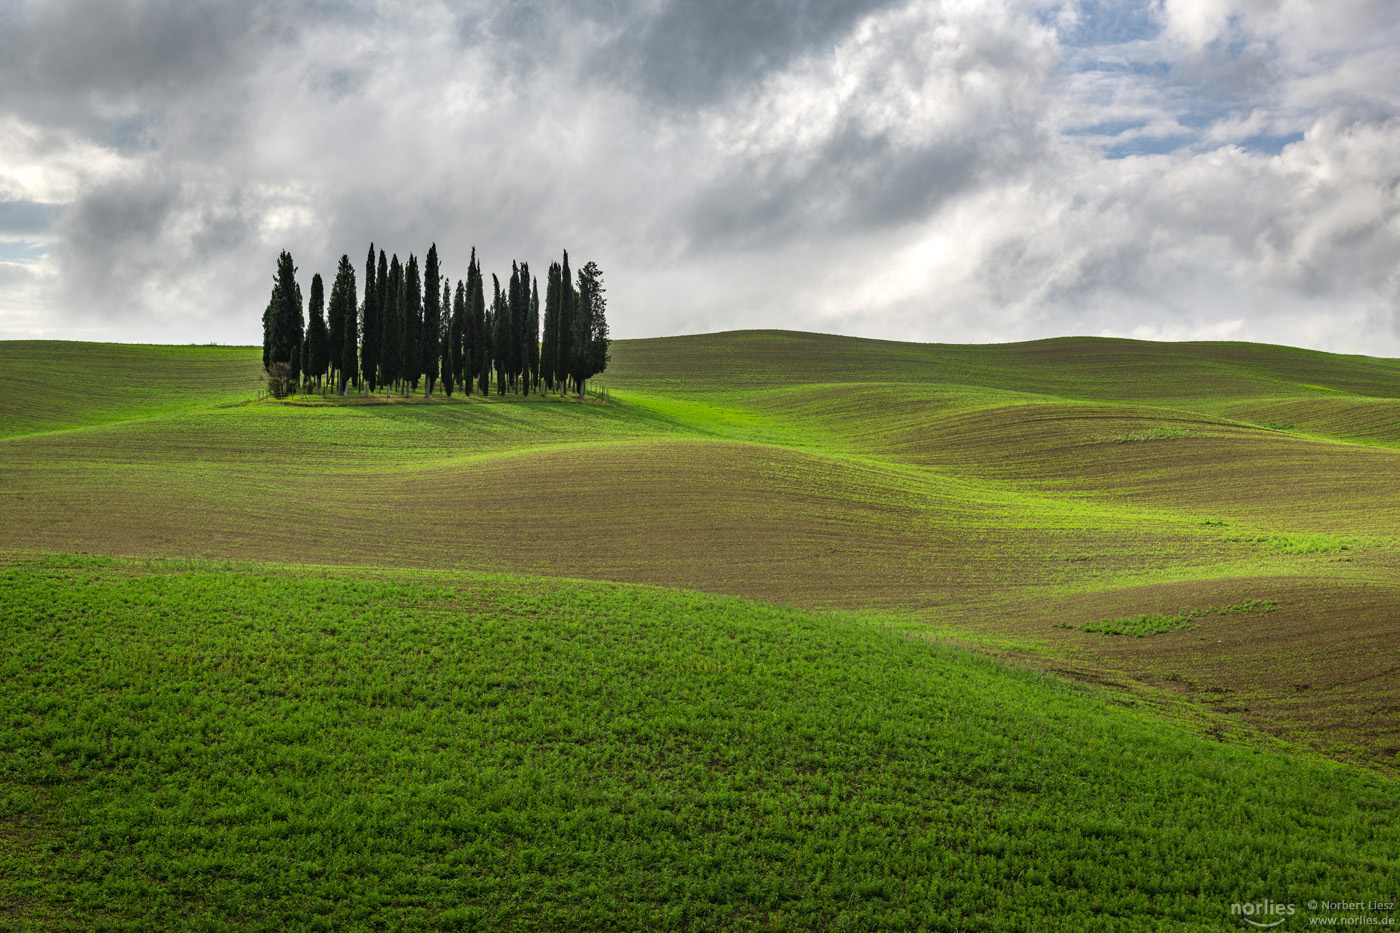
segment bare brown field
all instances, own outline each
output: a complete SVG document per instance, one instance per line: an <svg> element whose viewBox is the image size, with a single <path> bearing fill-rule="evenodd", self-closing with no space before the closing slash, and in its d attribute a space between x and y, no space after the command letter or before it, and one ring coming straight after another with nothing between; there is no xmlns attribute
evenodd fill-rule
<svg viewBox="0 0 1400 933"><path fill-rule="evenodd" d="M1150 574L1160 564L1209 567L1227 555L1244 560L1252 549L1193 526L1135 527L1130 518L1058 512L1047 502L1032 516L996 489L980 491L871 464L753 444L693 440L600 443L586 448L548 448L474 457L448 466L406 471L391 465L358 473L321 473L301 466L277 474L220 459L190 459L181 466L120 458L107 446L98 461L54 463L46 449L29 461L11 460L0 466L6 489L5 511L11 547L141 556L271 559L315 563L487 569L678 586L817 607L911 610L958 603L968 591L1044 581L1080 582L1122 573Z"/></svg>
<svg viewBox="0 0 1400 933"><path fill-rule="evenodd" d="M1318 558L1310 576L1258 576L1193 580L1076 594L1062 598L1046 593L1032 605L1008 605L1003 611L984 613L976 624L980 628L1048 647L1051 653L1033 655L1033 662L1081 679L1135 692L1153 702L1186 701L1185 713L1218 735L1227 724L1236 721L1285 743L1395 773L1400 762L1400 661L1391 649L1400 638L1400 586L1363 579L1331 579L1323 575L1327 558ZM1276 603L1273 611L1207 612L1183 630L1145 637L1101 635L1068 628L1103 619L1238 606L1250 599Z"/></svg>

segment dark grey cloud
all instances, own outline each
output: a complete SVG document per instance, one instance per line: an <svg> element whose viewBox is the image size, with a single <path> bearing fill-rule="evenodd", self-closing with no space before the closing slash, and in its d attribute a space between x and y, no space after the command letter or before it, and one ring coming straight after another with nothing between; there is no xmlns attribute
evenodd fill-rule
<svg viewBox="0 0 1400 933"><path fill-rule="evenodd" d="M702 190L683 217L690 248L698 251L748 249L821 231L858 232L925 219L943 203L972 188L984 172L994 172L1001 160L997 147L1003 139L961 139L905 151L887 136L873 136L849 126L838 135L826 140L797 167L778 160L740 165L725 179Z"/></svg>
<svg viewBox="0 0 1400 933"><path fill-rule="evenodd" d="M108 312L116 318L137 307L140 287L146 277L174 272L179 257L162 248L168 222L180 200L180 182L152 174L114 181L90 191L68 208L55 227L58 243L54 250L55 258L70 277L71 295L78 300L102 299Z"/></svg>
<svg viewBox="0 0 1400 933"><path fill-rule="evenodd" d="M598 72L634 86L646 97L678 108L706 106L751 86L805 54L831 50L865 15L895 6L892 0L772 0L757 3L744 0L708 0L702 3L673 1L654 5L641 15L620 16L621 29L591 56L590 66Z"/></svg>
<svg viewBox="0 0 1400 933"><path fill-rule="evenodd" d="M84 121L101 116L102 111L125 104L141 110L162 99L224 76L248 51L243 40L257 30L263 42L271 39L260 29L259 3L211 3L152 0L148 2L107 2L103 0L56 0L52 2L25 4L11 19L0 43L0 104L9 110L30 115L41 113L49 121Z"/></svg>

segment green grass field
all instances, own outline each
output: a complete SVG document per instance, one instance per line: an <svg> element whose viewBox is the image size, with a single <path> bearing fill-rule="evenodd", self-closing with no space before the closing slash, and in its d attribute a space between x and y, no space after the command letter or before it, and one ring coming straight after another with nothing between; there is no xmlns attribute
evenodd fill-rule
<svg viewBox="0 0 1400 933"><path fill-rule="evenodd" d="M1163 344L1082 338L980 347L902 344L777 331L615 342L603 399L257 400L258 350L0 342L0 604L5 652L0 929L1065 929L1239 929L1231 904L1296 903L1286 929L1307 924L1307 901L1396 901L1400 754L1400 538L1400 362L1249 344Z"/></svg>

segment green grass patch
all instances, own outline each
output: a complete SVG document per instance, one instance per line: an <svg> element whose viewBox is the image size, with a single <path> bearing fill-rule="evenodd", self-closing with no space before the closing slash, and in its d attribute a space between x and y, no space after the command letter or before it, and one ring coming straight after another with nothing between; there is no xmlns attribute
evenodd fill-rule
<svg viewBox="0 0 1400 933"><path fill-rule="evenodd" d="M1277 607L1276 601L1259 599L1248 599L1240 603L1219 608L1211 607L1204 609L1183 608L1172 614L1158 613L1148 613L1126 618L1108 619L1076 625L1065 622L1058 623L1056 627L1079 630L1087 633L1114 636L1142 637L1195 628L1195 621L1210 614L1229 615L1256 612L1265 613L1274 611Z"/></svg>
<svg viewBox="0 0 1400 933"><path fill-rule="evenodd" d="M1293 533L1291 534L1271 534L1226 539L1233 541L1241 541L1260 545L1268 552L1286 554L1331 554L1350 550L1357 541L1351 538L1345 538L1335 535L1315 533Z"/></svg>
<svg viewBox="0 0 1400 933"><path fill-rule="evenodd" d="M495 576L339 572L181 562L177 564L50 558L0 570L0 832L2 924L57 930L654 930L857 929L1219 930L1234 902L1387 896L1400 878L1400 784L1369 773L1203 741L1036 672L903 636L869 620L676 591Z"/></svg>
<svg viewBox="0 0 1400 933"><path fill-rule="evenodd" d="M1112 435L1101 435L1094 437L1097 443L1125 443L1172 439L1190 436L1191 432L1186 428L1176 425L1161 425L1146 428L1136 431Z"/></svg>

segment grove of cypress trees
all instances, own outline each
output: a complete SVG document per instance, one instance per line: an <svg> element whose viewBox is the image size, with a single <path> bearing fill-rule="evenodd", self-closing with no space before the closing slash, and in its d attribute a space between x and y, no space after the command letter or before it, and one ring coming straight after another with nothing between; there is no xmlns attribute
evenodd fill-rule
<svg viewBox="0 0 1400 933"><path fill-rule="evenodd" d="M441 339L442 321L440 300L441 288L439 261L435 243L432 243L425 259L424 276L425 292L423 302L424 311L423 342L421 356L425 382L425 397L431 397L439 372L439 362L442 355L442 343Z"/></svg>
<svg viewBox="0 0 1400 933"><path fill-rule="evenodd" d="M374 246L371 242L365 266L365 280L363 304L363 346L361 356L361 367L370 391L374 391L378 385L377 381L382 327L380 310L379 293L377 283Z"/></svg>
<svg viewBox="0 0 1400 933"><path fill-rule="evenodd" d="M488 395L493 374L498 395L556 391L586 395L586 381L604 369L610 358L602 272L590 261L572 281L568 253L549 265L544 296L526 261L512 261L508 284L492 274L492 299L486 300L482 266L473 246L465 280L455 283L445 275L435 242L426 253L421 278L416 254L402 262L371 243L366 257L363 303L357 306L354 265L342 254L328 301L322 275L312 276L309 305L304 304L292 257L286 249L280 252L271 296L263 314L263 367L283 383L279 395L290 386L338 387L342 396L363 379L371 392L384 387L387 397L401 387L407 397L425 378L424 397L430 399L440 384L450 398L458 389Z"/></svg>

